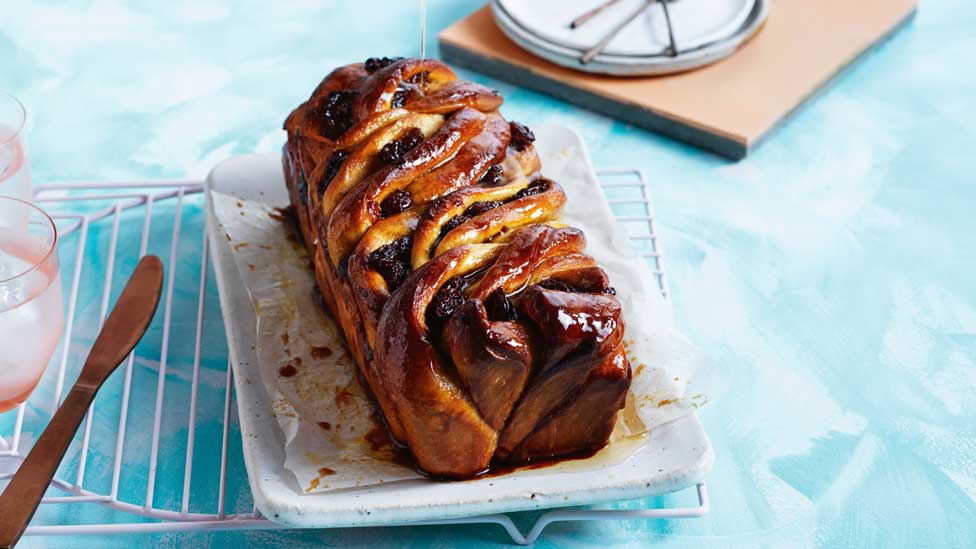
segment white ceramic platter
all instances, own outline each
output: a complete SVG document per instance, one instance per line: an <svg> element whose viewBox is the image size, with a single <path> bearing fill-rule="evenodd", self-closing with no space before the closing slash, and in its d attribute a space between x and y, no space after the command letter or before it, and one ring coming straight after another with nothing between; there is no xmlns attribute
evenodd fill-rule
<svg viewBox="0 0 976 549"><path fill-rule="evenodd" d="M645 446L627 459L595 470L574 470L573 466L518 471L517 475L504 475L461 482L435 482L423 479L400 481L367 488L354 488L317 494L303 494L291 473L284 468L285 457L283 435L273 414L270 399L257 371L256 320L253 307L212 208L208 204L208 226L217 283L227 332L237 397L245 461L256 506L268 519L294 527L338 527L403 523L604 502L645 497L686 488L702 480L715 461L711 445L696 415L691 414L651 430ZM279 154L237 156L218 165L207 178L208 189L284 207L287 203ZM538 149L545 165L575 150L585 163L578 171L588 184L598 185L580 136L566 127L536 127ZM608 216L607 227L614 227L608 204L593 208L593 216Z"/></svg>
<svg viewBox="0 0 976 549"><path fill-rule="evenodd" d="M605 0L497 0L497 4L504 9L509 17L530 33L546 41L583 52L599 41L608 30L641 7L645 0L619 0L576 29L569 29L569 22L593 7L601 4ZM708 43L725 39L733 35L744 23L756 0L673 0L668 5L676 43L680 50L693 49ZM654 2L633 22L621 31L608 45L605 52L610 55L648 56L663 53L670 44L664 12L660 2Z"/></svg>
<svg viewBox="0 0 976 549"><path fill-rule="evenodd" d="M725 58L758 32L769 15L771 0L757 0L749 5L749 9L737 28L725 38L715 38L692 47L676 38L680 54L674 57L661 51L667 44L645 55L611 53L606 51L595 57L590 63L584 65L578 60L585 50L599 39L585 42L585 47L571 47L563 43L558 43L533 32L513 17L503 5L501 0L494 0L491 4L492 13L496 23L506 36L521 47L537 56L564 67L585 72L623 76L659 75L685 71L703 66ZM641 27L635 22L626 29ZM677 32L678 21L673 24Z"/></svg>

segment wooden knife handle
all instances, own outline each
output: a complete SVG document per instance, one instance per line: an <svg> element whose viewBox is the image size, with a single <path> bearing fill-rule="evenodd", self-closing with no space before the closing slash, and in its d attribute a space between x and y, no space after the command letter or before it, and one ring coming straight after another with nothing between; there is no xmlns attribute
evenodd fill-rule
<svg viewBox="0 0 976 549"><path fill-rule="evenodd" d="M69 445L87 412L95 396L96 388L76 385L69 393L43 433L13 478L0 497L0 548L7 549L15 545L27 527L58 468Z"/></svg>

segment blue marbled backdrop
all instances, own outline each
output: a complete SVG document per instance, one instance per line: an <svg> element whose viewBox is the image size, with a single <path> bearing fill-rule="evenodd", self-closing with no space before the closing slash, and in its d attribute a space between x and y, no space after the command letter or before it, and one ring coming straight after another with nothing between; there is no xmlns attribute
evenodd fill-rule
<svg viewBox="0 0 976 549"><path fill-rule="evenodd" d="M463 75L499 88L506 95L505 114L532 123L560 123L580 129L598 166L641 166L650 176L680 329L711 356L713 367L698 380L711 397L701 414L719 456L710 483L714 511L702 520L554 526L539 546L782 547L829 546L976 547L976 182L976 6L961 0L925 1L914 23L850 71L746 161L732 163L547 97L462 70ZM154 3L119 0L17 0L0 7L0 86L23 98L32 112L31 144L35 181L200 176L229 154L276 150L284 138L278 129L285 114L334 66L374 55L418 53L417 8L414 2L372 2L181 0ZM155 546L165 547L366 545L373 546L475 546L507 539L491 527L416 528L289 532L241 532L117 537L29 539L26 547ZM215 344L205 356L203 414L219 414L223 379L207 366L222 363L223 347ZM433 32L475 9L479 1L430 1L429 21ZM164 454L161 483L179 484L183 463L169 465ZM104 520L103 511L64 514L74 523ZM200 435L198 453L216 452L215 435ZM187 230L199 230L199 210L190 209ZM173 362L186 361L186 344L176 344ZM233 485L230 500L247 497L244 485ZM219 318L211 313L207 331L220 334ZM146 478L136 469L131 481L141 487ZM428 45L436 53L435 32Z"/></svg>

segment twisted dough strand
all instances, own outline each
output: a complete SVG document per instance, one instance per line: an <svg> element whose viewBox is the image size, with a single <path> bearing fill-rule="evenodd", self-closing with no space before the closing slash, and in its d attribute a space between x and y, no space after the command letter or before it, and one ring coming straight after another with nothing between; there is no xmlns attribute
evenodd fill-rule
<svg viewBox="0 0 976 549"><path fill-rule="evenodd" d="M538 176L540 165L527 127L506 121L496 112L502 101L496 91L458 79L450 68L435 60L383 59L336 68L285 121L288 136L283 163L289 194L312 257L324 301L339 322L350 349L395 441L408 446L421 470L443 477L468 477L485 471L493 459L523 462L597 449L606 443L626 396L631 374L624 350L620 306L604 273L584 251L584 234L558 221L566 196L559 183Z"/></svg>

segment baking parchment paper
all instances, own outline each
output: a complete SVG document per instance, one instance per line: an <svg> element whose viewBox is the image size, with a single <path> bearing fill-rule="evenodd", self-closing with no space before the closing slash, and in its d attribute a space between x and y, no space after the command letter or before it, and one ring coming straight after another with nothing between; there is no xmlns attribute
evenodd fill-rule
<svg viewBox="0 0 976 549"><path fill-rule="evenodd" d="M307 494L416 478L420 475L398 458L375 414L374 406L357 380L354 362L346 352L336 326L313 297L315 281L307 253L274 206L211 191L212 206L257 313L259 372L274 405L273 412L286 437L286 466ZM624 308L627 349L634 375L630 394L607 449L573 465L574 470L627 459L645 439L648 429L685 415L699 404L697 395L687 398L688 382L699 359L693 347L674 330L670 305L662 296L649 267L629 243L610 210L584 152L571 146L542 155L543 174L562 184L568 195L564 221L585 231L588 251L607 272Z"/></svg>

